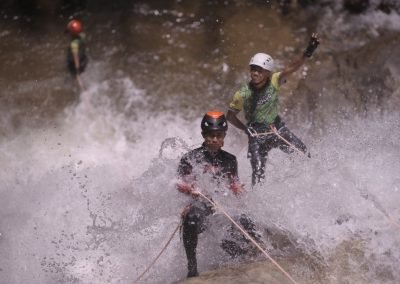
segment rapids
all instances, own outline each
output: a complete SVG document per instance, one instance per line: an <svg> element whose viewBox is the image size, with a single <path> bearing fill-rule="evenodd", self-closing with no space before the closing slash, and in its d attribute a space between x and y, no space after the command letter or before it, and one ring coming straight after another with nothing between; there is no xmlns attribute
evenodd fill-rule
<svg viewBox="0 0 400 284"><path fill-rule="evenodd" d="M82 93L64 69L64 51L68 40L63 32L67 17L35 17L2 12L0 26L1 72L0 91L0 283L131 283L157 255L179 222L179 213L190 199L175 190L176 170L180 155L202 143L199 126L203 113L210 109L225 109L236 88L248 78L247 62L252 54L259 51L270 52L281 68L304 50L309 34L318 30L323 40L315 55L281 90L281 112L290 129L306 143L312 154L311 158L271 151L267 165L267 179L264 185L251 188L251 168L247 157L247 141L242 133L230 126L224 148L238 157L240 179L245 183L247 191L241 198L213 196L232 216L244 212L253 217L264 236L270 253L300 283L399 283L400 241L400 181L399 120L400 70L398 45L400 26L400 17L395 11L386 14L372 7L361 15L351 15L330 1L304 9L294 6L291 14L283 16L278 8L267 1L174 1L168 4L137 2L128 9L101 10L81 13L88 37L90 63L82 78L87 88ZM253 277L261 283L268 280L264 269L258 270L262 258L256 258L253 266L238 266L253 260L230 260L218 244L229 221L217 214L209 229L200 236L198 254L199 272L230 266L221 272L225 283L241 283L240 274L254 272ZM186 273L186 258L180 237L176 236L163 255L143 278L141 283L171 283L184 280ZM390 45L382 44L382 38L391 38ZM201 182L205 189L211 185L206 181ZM214 283L209 278L201 283Z"/></svg>

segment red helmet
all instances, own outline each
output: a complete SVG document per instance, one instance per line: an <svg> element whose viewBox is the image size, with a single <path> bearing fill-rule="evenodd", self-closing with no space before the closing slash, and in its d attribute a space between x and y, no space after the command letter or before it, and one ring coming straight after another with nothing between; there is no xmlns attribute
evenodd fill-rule
<svg viewBox="0 0 400 284"><path fill-rule="evenodd" d="M67 28L67 30L73 35L77 35L82 32L82 25L80 21L76 20L72 20L68 23Z"/></svg>
<svg viewBox="0 0 400 284"><path fill-rule="evenodd" d="M204 132L221 130L223 131L227 131L228 127L227 121L225 116L223 112L219 111L208 111L204 116L201 122L201 128Z"/></svg>

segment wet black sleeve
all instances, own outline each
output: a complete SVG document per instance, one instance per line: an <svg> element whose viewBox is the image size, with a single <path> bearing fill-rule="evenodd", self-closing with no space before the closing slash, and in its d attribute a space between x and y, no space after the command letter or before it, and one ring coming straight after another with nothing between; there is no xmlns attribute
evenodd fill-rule
<svg viewBox="0 0 400 284"><path fill-rule="evenodd" d="M183 177L191 174L192 172L192 166L189 161L189 159L187 155L186 155L182 157L178 166L178 170L177 172L179 177Z"/></svg>
<svg viewBox="0 0 400 284"><path fill-rule="evenodd" d="M225 151L224 156L225 164L225 169L224 171L227 178L232 179L230 182L232 182L232 180L238 180L238 165L237 160L235 156L226 152Z"/></svg>
<svg viewBox="0 0 400 284"><path fill-rule="evenodd" d="M240 178L238 176L238 165L236 157L232 160L232 178L236 179Z"/></svg>

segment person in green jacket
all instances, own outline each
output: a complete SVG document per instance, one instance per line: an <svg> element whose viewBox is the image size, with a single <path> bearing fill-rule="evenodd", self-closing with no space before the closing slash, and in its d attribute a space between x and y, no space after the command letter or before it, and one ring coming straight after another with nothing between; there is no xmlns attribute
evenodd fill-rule
<svg viewBox="0 0 400 284"><path fill-rule="evenodd" d="M303 54L295 61L279 72L274 72L274 62L270 55L263 53L258 53L253 56L249 63L251 80L237 91L229 105L227 116L227 120L235 126L245 132L249 138L248 157L250 158L252 169L252 184L255 185L265 179L265 165L269 151L274 148L278 148L286 153L290 153L294 151L294 147L300 151L306 153L307 149L303 142L292 133L286 126L279 116L278 101L278 95L280 87L286 80L288 76L296 71L303 65L307 58L310 58L319 44L318 33L313 33L307 47ZM243 109L247 122L245 125L236 115Z"/></svg>
<svg viewBox="0 0 400 284"><path fill-rule="evenodd" d="M86 54L85 41L85 35L83 32L82 23L77 20L72 20L68 23L66 31L71 35L71 40L67 49L67 67L70 73L75 76L81 88L83 89L82 82L79 75L83 73L88 63L88 58Z"/></svg>

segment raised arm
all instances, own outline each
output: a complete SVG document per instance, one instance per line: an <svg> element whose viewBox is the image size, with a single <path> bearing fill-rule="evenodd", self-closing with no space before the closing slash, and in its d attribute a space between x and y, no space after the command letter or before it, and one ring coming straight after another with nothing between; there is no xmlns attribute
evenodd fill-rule
<svg viewBox="0 0 400 284"><path fill-rule="evenodd" d="M299 59L297 59L290 64L286 67L284 69L281 73L279 79L280 83L281 83L291 74L295 72L304 64L306 59L312 56L313 53L317 47L319 43L318 33L313 33L311 37L308 45L306 49Z"/></svg>

